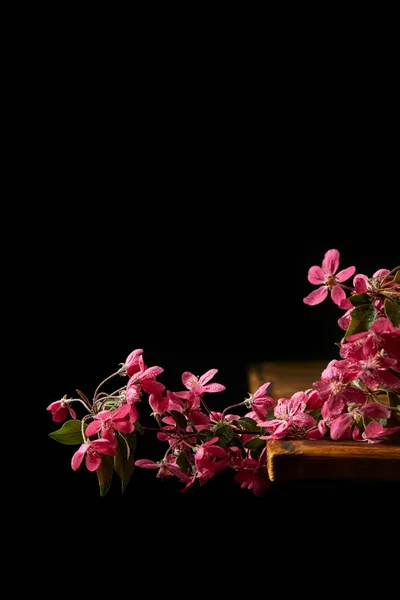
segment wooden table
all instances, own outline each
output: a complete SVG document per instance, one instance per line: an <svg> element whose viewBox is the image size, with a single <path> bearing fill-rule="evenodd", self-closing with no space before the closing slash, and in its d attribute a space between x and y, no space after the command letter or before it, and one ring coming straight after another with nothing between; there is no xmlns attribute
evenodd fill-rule
<svg viewBox="0 0 400 600"><path fill-rule="evenodd" d="M325 440L314 441L285 439L268 441L267 465L270 479L275 482L306 480L337 480L361 482L400 481L400 445L386 443L372 444L347 441L337 442ZM329 361L308 361L286 362L265 361L248 366L247 372L250 392L254 393L266 380L272 382L267 392L276 399L283 397L290 398L293 393L311 388L314 381L318 380L322 371Z"/></svg>
<svg viewBox="0 0 400 600"><path fill-rule="evenodd" d="M313 441L284 439L286 440L270 440L267 444L267 467L271 481L316 480L323 480L376 481L400 481L400 445L382 443L376 444L370 444L362 442L317 440Z"/></svg>

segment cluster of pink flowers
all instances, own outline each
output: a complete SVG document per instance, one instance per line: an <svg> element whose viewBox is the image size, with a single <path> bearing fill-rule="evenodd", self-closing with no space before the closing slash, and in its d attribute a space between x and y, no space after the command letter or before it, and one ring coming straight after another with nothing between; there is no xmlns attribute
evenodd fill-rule
<svg viewBox="0 0 400 600"><path fill-rule="evenodd" d="M275 399L267 395L268 381L242 401L228 406L222 413L214 411L207 395L226 391L223 385L211 382L218 371L212 368L200 377L186 371L182 376L183 391L170 391L156 378L164 372L160 366L146 367L142 349L134 350L119 369L99 385L91 401L81 391L78 398L64 398L48 406L56 423L73 417L50 436L63 443L80 445L72 457L72 469L77 470L84 458L88 470L97 472L101 493L107 493L114 471L121 479L124 491L135 466L157 470L157 478L175 477L183 484L182 491L187 491L196 481L202 485L224 469L230 468L235 472L234 479L257 496L262 495L269 485L266 463L267 440L288 438L319 439L351 439L357 442L376 443L385 441L400 429L400 270L379 270L370 278L361 274L354 276L353 288L343 283L355 274L355 267L349 267L339 272L339 251L328 250L321 265L311 267L308 276L310 283L320 286L303 300L308 305L320 304L331 292L332 299L345 313L338 321L345 333L340 343L340 358L331 361L310 390L296 392L291 398ZM138 406L146 396L157 426L157 438L168 445L162 460L133 459L137 433L144 434L144 428L140 425ZM104 384L116 376L129 376L128 383L109 393L101 390ZM74 401L85 405L87 413L79 422L71 405ZM234 414L240 408L244 414Z"/></svg>

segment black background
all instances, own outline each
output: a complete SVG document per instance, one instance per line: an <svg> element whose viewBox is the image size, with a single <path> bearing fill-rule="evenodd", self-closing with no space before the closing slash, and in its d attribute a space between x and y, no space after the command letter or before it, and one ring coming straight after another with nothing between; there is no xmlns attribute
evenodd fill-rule
<svg viewBox="0 0 400 600"><path fill-rule="evenodd" d="M309 266L320 263L327 249L339 248L342 268L355 264L358 272L370 275L378 268L395 266L399 261L396 231L397 170L390 147L390 110L380 113L379 122L367 126L368 106L342 97L326 102L323 92L311 102L305 87L294 96L277 91L272 107L259 91L250 88L246 110L227 94L219 96L217 80L207 101L191 96L176 104L173 98L141 95L139 107L131 108L122 92L120 110L108 110L103 102L89 94L93 84L83 78L71 89L59 85L45 108L43 120L31 118L31 146L26 149L33 162L25 175L37 199L24 212L24 221L33 220L23 267L26 282L29 366L34 371L29 380L29 402L35 399L36 420L40 423L43 459L39 469L35 464L34 484L49 511L58 511L60 506L79 512L84 504L101 513L109 506L152 513L176 506L185 514L195 512L206 516L218 509L221 514L251 512L260 515L281 504L324 502L333 497L347 498L351 490L361 500L365 489L345 484L311 484L274 487L264 499L256 499L232 481L232 473L221 474L205 486L181 496L177 482L155 480L154 472L137 469L122 501L116 480L107 498L99 499L96 478L82 467L75 473L69 468L73 448L62 446L46 437L55 427L45 406L78 388L90 395L100 380L117 368L133 348L142 347L147 365L158 364L166 369L160 379L171 389L181 389L180 374L187 369L198 375L211 368L220 369L216 380L226 385L228 391L212 399L215 409L243 398L246 393L246 365L256 360L335 359L341 332L336 322L342 312L329 300L316 307L305 306L301 300L314 288L306 281ZM149 434L138 442L137 457L159 458L164 450ZM369 492L382 494L380 486L369 486Z"/></svg>

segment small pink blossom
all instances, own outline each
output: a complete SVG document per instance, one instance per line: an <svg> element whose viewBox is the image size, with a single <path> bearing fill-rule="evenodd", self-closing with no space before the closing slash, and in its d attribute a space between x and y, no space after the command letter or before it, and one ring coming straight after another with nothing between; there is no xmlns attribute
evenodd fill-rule
<svg viewBox="0 0 400 600"><path fill-rule="evenodd" d="M377 403L372 403L370 404L366 404L352 408L349 412L343 414L332 420L330 427L330 436L332 440L357 438L358 432L353 433L352 427L358 423L363 423L364 417L368 417L372 419L386 419L390 417L390 412L387 407Z"/></svg>
<svg viewBox="0 0 400 600"><path fill-rule="evenodd" d="M258 388L251 398L251 406L254 413L255 413L259 420L265 420L267 416L268 409L276 404L275 400L269 396L265 393L271 382L267 382Z"/></svg>
<svg viewBox="0 0 400 600"><path fill-rule="evenodd" d="M382 424L376 421L373 421L367 425L362 436L368 440L374 440L391 435L399 431L400 431L400 426L389 428L384 427Z"/></svg>
<svg viewBox="0 0 400 600"><path fill-rule="evenodd" d="M114 431L119 431L125 433L131 433L134 429L132 422L126 418L126 417L130 411L130 405L126 403L121 406L114 411L104 410L94 415L94 420L87 426L86 433L87 437L91 437L101 430L103 438L106 430L112 433Z"/></svg>
<svg viewBox="0 0 400 600"><path fill-rule="evenodd" d="M140 370L139 362L139 358L143 353L143 349L136 349L130 353L126 360L124 364L126 372L130 378L131 377Z"/></svg>
<svg viewBox="0 0 400 600"><path fill-rule="evenodd" d="M169 402L169 398L161 394L151 394L149 397L149 404L153 411L153 414L164 414L168 408Z"/></svg>
<svg viewBox="0 0 400 600"><path fill-rule="evenodd" d="M304 299L304 303L312 306L320 303L326 299L329 290L333 299L334 303L343 308L348 308L343 304L346 298L346 295L343 289L339 284L347 280L354 274L355 270L354 266L349 267L335 274L339 266L339 262L340 256L338 250L332 249L326 252L322 264L322 268L318 266L314 266L309 269L308 278L309 282L316 285L320 285L320 287L313 291Z"/></svg>
<svg viewBox="0 0 400 600"><path fill-rule="evenodd" d="M135 465L141 468L150 469L158 469L157 478L168 478L172 476L176 476L183 481L189 481L190 478L182 471L176 463L176 457L170 453L166 458L159 462L155 462L149 459L140 459L135 461Z"/></svg>
<svg viewBox="0 0 400 600"><path fill-rule="evenodd" d="M360 378L365 385L370 389L374 390L381 386L385 386L391 388L400 388L400 378L389 370L392 369L397 369L397 360L384 355L379 351L377 351L377 345L375 336L371 335L367 335L362 344L357 346L350 359L346 361L338 361L338 368L342 370L351 370L353 379ZM353 343L357 344L357 341Z"/></svg>
<svg viewBox="0 0 400 600"><path fill-rule="evenodd" d="M184 372L182 375L182 381L185 387L189 390L194 394L213 393L225 391L225 386L217 383L208 384L208 380L209 381L218 373L218 369L211 369L201 376L199 378L189 372Z"/></svg>
<svg viewBox="0 0 400 600"><path fill-rule="evenodd" d="M112 456L116 454L116 447L108 439L98 439L84 443L83 443L75 453L72 458L71 465L73 470L76 471L81 464L86 453L86 466L89 471L93 471L97 470L101 463L101 454L109 455Z"/></svg>
<svg viewBox="0 0 400 600"><path fill-rule="evenodd" d="M253 491L253 494L257 497L262 496L270 486L270 482L265 465L265 450L262 451L259 461L249 458L243 459L239 472L234 477L235 482L241 483L241 489L247 488Z"/></svg>
<svg viewBox="0 0 400 600"><path fill-rule="evenodd" d="M321 414L324 419L333 418L340 415L343 411L347 403L362 404L366 401L365 395L362 390L349 384L356 378L357 373L356 369L351 370L349 367L349 361L341 361L333 360L328 365L321 375L321 380L314 383L314 388L318 391L319 395L325 402L322 408Z"/></svg>
<svg viewBox="0 0 400 600"><path fill-rule="evenodd" d="M216 461L212 458L226 458L226 453L225 449L214 444L220 439L217 437L213 437L208 441L203 443L197 450L195 454L195 463L197 468L200 472L206 470L214 474L229 465L229 460L221 461Z"/></svg>
<svg viewBox="0 0 400 600"><path fill-rule="evenodd" d="M263 439L281 439L285 437L289 434L296 437L301 437L305 434L306 430L310 429L315 426L315 419L309 414L305 412L307 405L308 397L305 392L298 392L292 395L291 399L283 398L279 399L274 411L275 419L266 421L260 424L273 434L262 438Z"/></svg>
<svg viewBox="0 0 400 600"><path fill-rule="evenodd" d="M51 411L53 422L60 422L64 421L68 414L69 413L72 419L76 419L76 413L67 400L66 402L66 396L62 399L54 402L49 405L46 409Z"/></svg>
<svg viewBox="0 0 400 600"><path fill-rule="evenodd" d="M147 393L152 394L163 393L165 389L164 385L156 380L156 378L159 374L163 373L164 369L158 366L148 367L144 364L142 355L138 359L139 370L134 373L128 382L127 386L127 390L133 385L141 385L142 387Z"/></svg>

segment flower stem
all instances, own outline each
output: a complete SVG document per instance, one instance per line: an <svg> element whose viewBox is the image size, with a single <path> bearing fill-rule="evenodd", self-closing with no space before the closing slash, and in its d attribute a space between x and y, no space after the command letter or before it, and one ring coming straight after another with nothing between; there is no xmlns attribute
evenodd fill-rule
<svg viewBox="0 0 400 600"><path fill-rule="evenodd" d="M97 387L94 394L93 398L93 402L95 402L97 398L97 394L100 388L107 382L113 378L117 375L120 374L120 370L118 370L118 371L109 376L100 383Z"/></svg>
<svg viewBox="0 0 400 600"><path fill-rule="evenodd" d="M246 400L240 403L234 404L227 407L226 407L222 413L222 417L221 421L223 421L226 414L228 410L238 407L243 406L246 404Z"/></svg>

